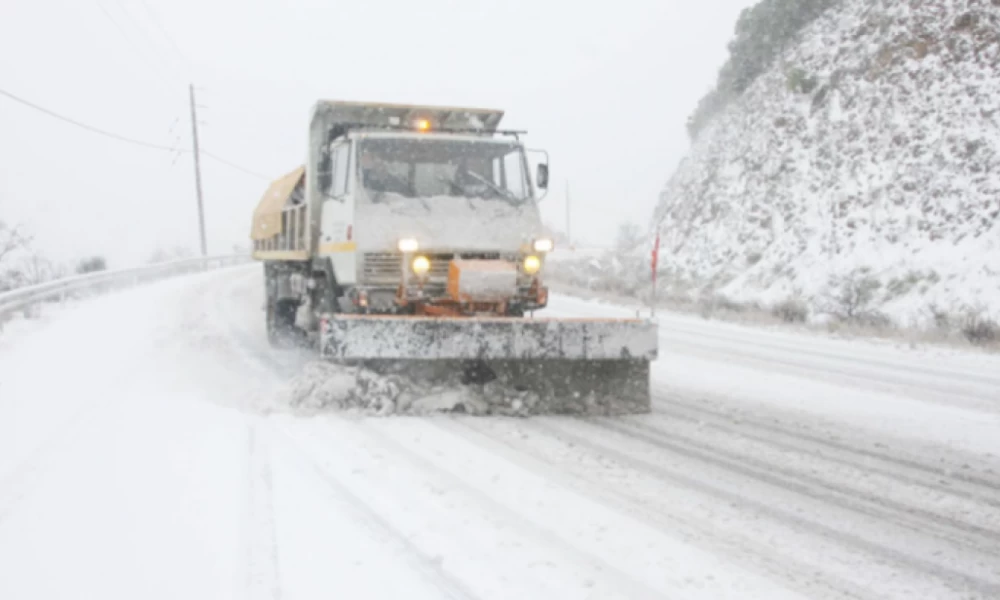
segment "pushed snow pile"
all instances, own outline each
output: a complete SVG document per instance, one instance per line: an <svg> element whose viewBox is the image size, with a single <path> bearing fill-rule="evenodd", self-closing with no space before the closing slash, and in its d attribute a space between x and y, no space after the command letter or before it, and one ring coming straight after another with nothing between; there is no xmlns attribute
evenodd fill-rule
<svg viewBox="0 0 1000 600"><path fill-rule="evenodd" d="M926 325L943 314L962 315L977 312L1000 317L1000 56L1000 11L995 0L928 0L920 2L889 0L842 0L801 31L769 68L700 130L690 153L664 189L653 222L661 222L661 266L665 271L664 283L696 288L734 300L774 306L792 299L806 303L813 313L878 312L900 326ZM857 288L866 306L856 306Z"/></svg>
<svg viewBox="0 0 1000 600"><path fill-rule="evenodd" d="M453 412L475 414L528 415L538 405L538 395L504 389L495 381L482 385L462 385L457 374L453 377L431 377L404 370L381 372L362 367L350 367L324 362L316 362L308 365L293 383L290 399L292 407L315 410L331 408L373 415L408 414L427 414L439 412Z"/></svg>
<svg viewBox="0 0 1000 600"><path fill-rule="evenodd" d="M628 400L627 394L608 394L596 389L567 393L565 384L541 374L531 386L523 385L524 378L516 380L501 368L491 374L494 378L484 383L465 383L462 379L470 373L457 362L447 361L430 366L401 363L384 363L375 368L371 366L346 366L319 360L307 365L291 384L287 400L292 408L308 411L332 409L375 416L400 414L419 415L438 413L457 413L481 415L527 416L537 414L609 415L648 411L648 399Z"/></svg>

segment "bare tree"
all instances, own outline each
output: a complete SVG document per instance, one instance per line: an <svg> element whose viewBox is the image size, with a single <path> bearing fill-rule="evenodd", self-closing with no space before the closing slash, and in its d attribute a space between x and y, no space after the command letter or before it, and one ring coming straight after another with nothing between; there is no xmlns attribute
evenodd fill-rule
<svg viewBox="0 0 1000 600"><path fill-rule="evenodd" d="M21 261L21 266L20 271L23 285L34 285L46 282L54 278L56 269L52 261L44 257L36 250L30 248L25 259Z"/></svg>
<svg viewBox="0 0 1000 600"><path fill-rule="evenodd" d="M0 220L0 291L13 288L24 283L18 283L23 276L20 271L9 266L14 257L28 249L31 241L30 237L24 234L20 228L16 226L12 227Z"/></svg>
<svg viewBox="0 0 1000 600"><path fill-rule="evenodd" d="M0 266L5 261L3 260L16 251L27 247L31 239L22 232L18 226L11 227L2 221L0 221Z"/></svg>

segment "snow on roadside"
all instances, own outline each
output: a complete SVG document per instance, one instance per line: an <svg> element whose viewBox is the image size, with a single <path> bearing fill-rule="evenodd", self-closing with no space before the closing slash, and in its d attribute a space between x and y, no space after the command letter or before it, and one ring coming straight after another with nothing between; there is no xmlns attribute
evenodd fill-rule
<svg viewBox="0 0 1000 600"><path fill-rule="evenodd" d="M5 465L20 458L18 454L38 442L39 433L47 431L53 423L102 400L97 388L90 385L101 377L94 369L96 358L110 372L125 372L142 358L132 348L143 348L142 342L157 339L159 331L170 326L145 318L135 318L148 301L169 294L170 282L128 291L93 302L85 302L49 312L44 310L38 319L17 319L11 322L12 327L0 336L0 413L0 476L5 472ZM115 323L129 323L129 327L119 327Z"/></svg>

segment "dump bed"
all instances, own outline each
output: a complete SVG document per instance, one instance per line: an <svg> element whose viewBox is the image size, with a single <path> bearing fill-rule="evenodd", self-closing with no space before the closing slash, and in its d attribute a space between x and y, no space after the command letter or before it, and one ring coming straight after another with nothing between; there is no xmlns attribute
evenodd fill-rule
<svg viewBox="0 0 1000 600"><path fill-rule="evenodd" d="M306 260L308 256L308 208L305 201L305 167L299 167L271 183L256 207L253 216L251 234L253 245L253 257L259 260Z"/></svg>

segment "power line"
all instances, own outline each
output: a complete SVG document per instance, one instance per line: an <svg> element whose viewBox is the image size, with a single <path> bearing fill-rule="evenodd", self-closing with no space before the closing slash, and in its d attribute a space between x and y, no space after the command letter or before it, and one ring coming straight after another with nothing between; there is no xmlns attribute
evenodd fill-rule
<svg viewBox="0 0 1000 600"><path fill-rule="evenodd" d="M270 181L272 178L242 167L206 150L202 149L201 154L210 158L220 163L242 172L251 176L265 180Z"/></svg>
<svg viewBox="0 0 1000 600"><path fill-rule="evenodd" d="M153 41L148 33L147 28L142 26L139 19L136 18L128 8L126 3L124 3L120 0L112 0L132 27L151 50L153 57L161 59L163 65L167 65L172 74L176 75L176 65L162 54L162 48Z"/></svg>
<svg viewBox="0 0 1000 600"><path fill-rule="evenodd" d="M162 71L157 68L154 61L150 60L148 56L144 53L128 34L120 23L103 4L100 0L95 0L95 3L107 19L111 22L135 53L150 68L151 72L159 73ZM160 79L160 83L165 83L169 86L172 85Z"/></svg>
<svg viewBox="0 0 1000 600"><path fill-rule="evenodd" d="M181 148L181 137L179 132L175 134L175 128L180 122L180 118L179 116L175 118L168 131L168 134L172 135L173 139L171 147L174 153L173 158L171 162L171 166L175 166L177 162L184 153Z"/></svg>
<svg viewBox="0 0 1000 600"><path fill-rule="evenodd" d="M164 145L152 143L128 137L83 123L55 112L4 90L0 88L0 94L12 100L56 119L100 135L123 142L147 148L172 153L190 153L191 150L179 148L172 148ZM201 150L203 154L225 165L249 175L266 180L272 179L238 165L217 155Z"/></svg>
<svg viewBox="0 0 1000 600"><path fill-rule="evenodd" d="M39 111L52 117L65 122L98 134L120 141L153 149L165 151L174 151L170 147L134 139L101 129L62 115L24 99L4 90L0 89L1 94L19 103Z"/></svg>
<svg viewBox="0 0 1000 600"><path fill-rule="evenodd" d="M170 45L182 62L190 68L190 62L184 53L180 49L150 6L146 0L140 0L140 4L153 23Z"/></svg>

